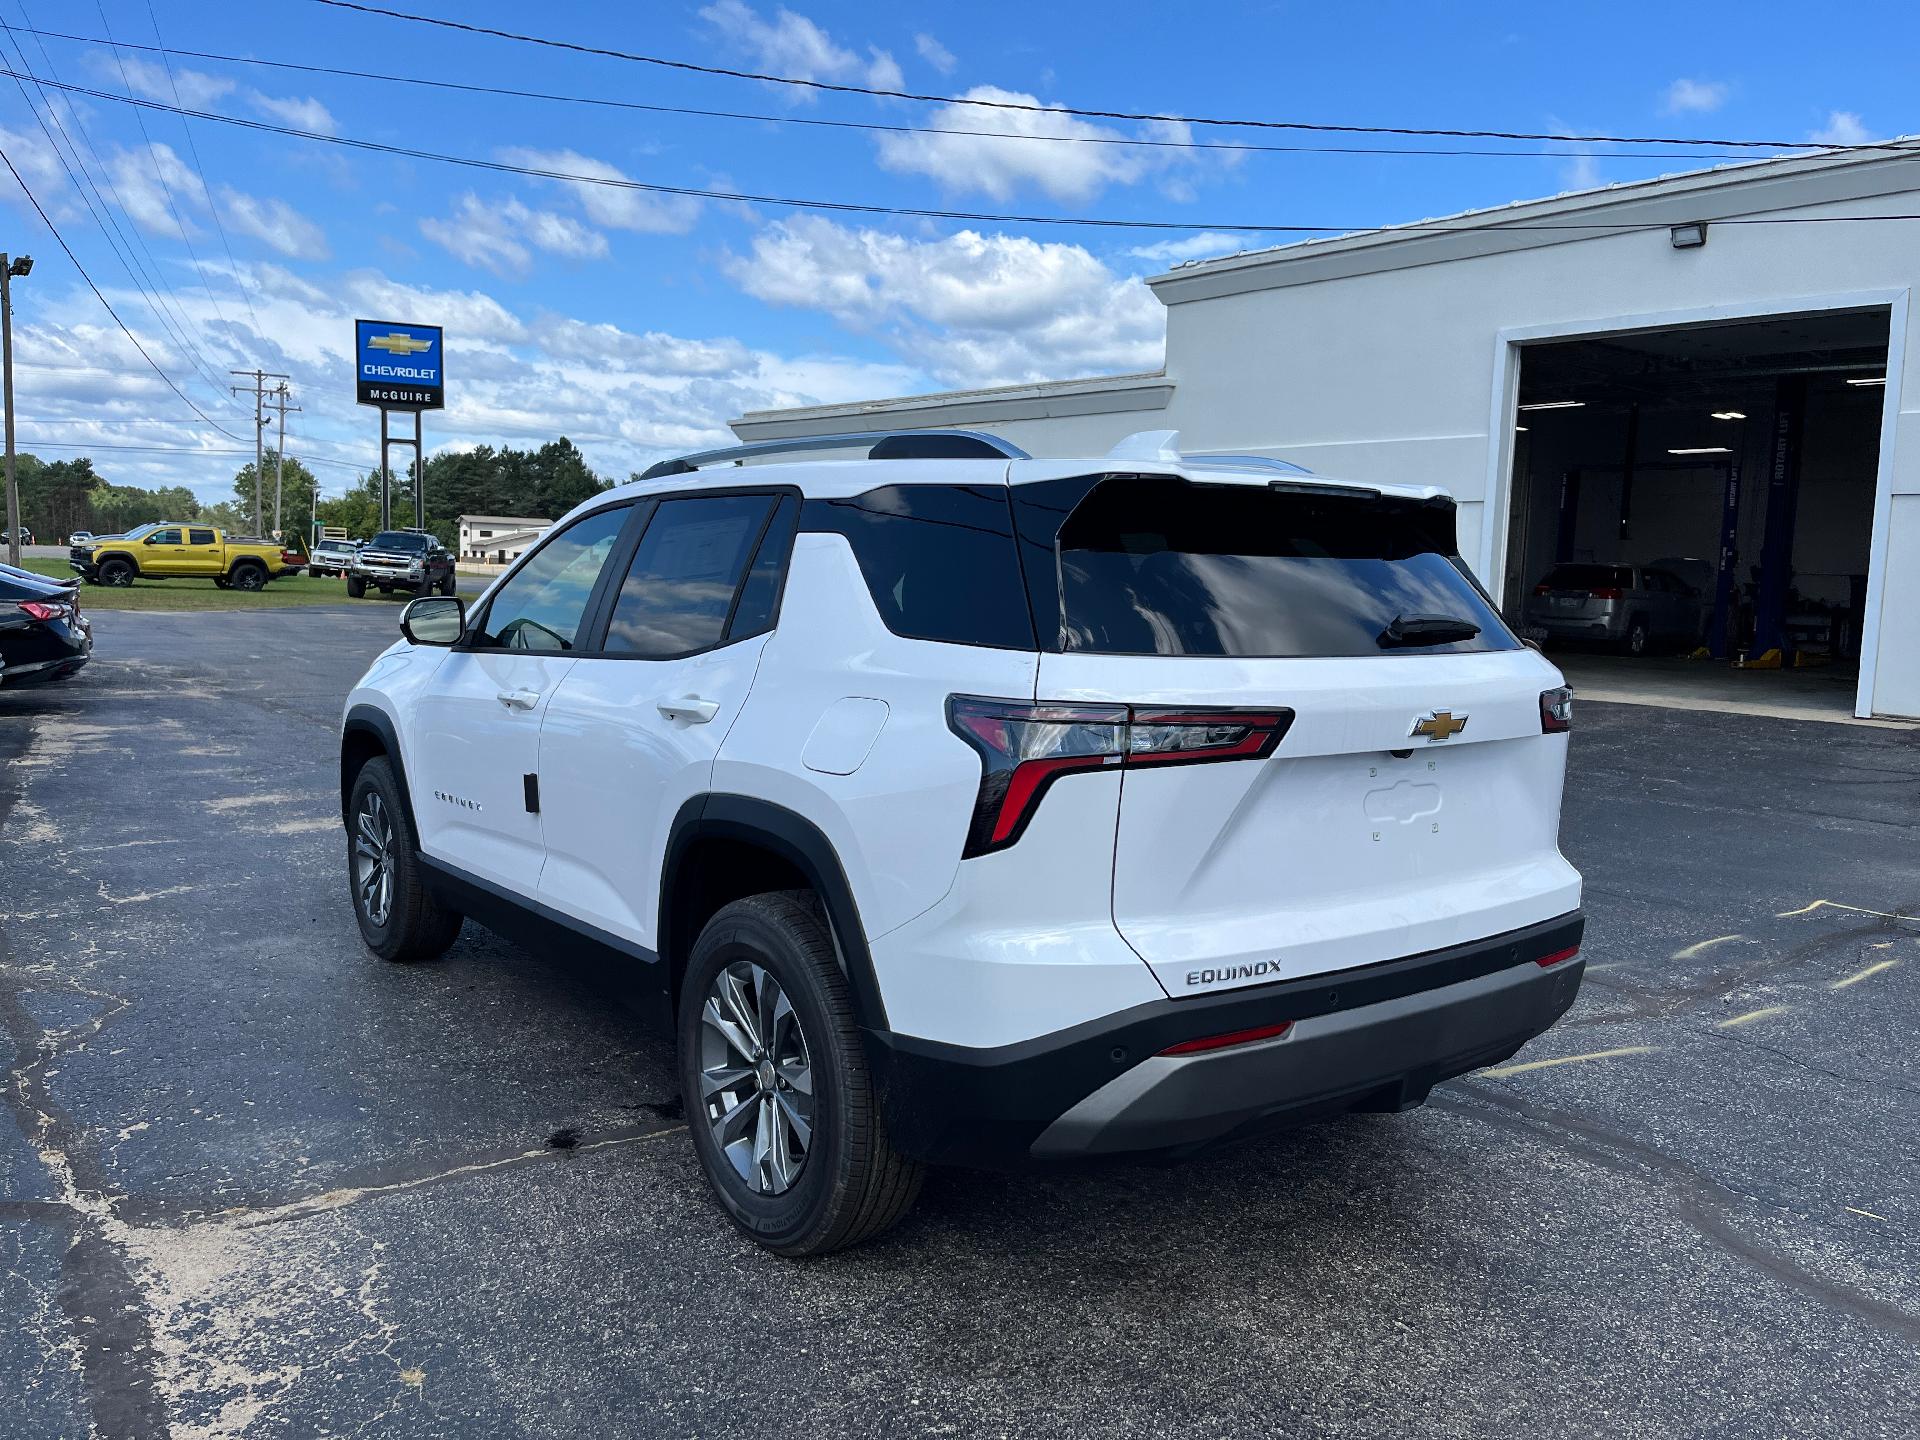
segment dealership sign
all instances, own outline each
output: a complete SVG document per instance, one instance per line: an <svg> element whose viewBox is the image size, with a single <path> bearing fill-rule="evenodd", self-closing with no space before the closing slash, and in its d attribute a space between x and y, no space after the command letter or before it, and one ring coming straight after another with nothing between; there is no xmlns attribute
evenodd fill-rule
<svg viewBox="0 0 1920 1440"><path fill-rule="evenodd" d="M404 323L356 320L356 402L393 409L445 408L442 327Z"/></svg>

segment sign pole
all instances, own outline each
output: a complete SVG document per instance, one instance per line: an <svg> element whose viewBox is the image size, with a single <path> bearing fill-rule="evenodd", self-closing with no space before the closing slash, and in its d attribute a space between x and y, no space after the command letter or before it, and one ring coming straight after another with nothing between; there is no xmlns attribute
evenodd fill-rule
<svg viewBox="0 0 1920 1440"><path fill-rule="evenodd" d="M418 408L414 412L414 447L415 451L414 488L414 512L416 529L424 529L424 452L422 440L422 412Z"/></svg>
<svg viewBox="0 0 1920 1440"><path fill-rule="evenodd" d="M388 433L389 411L383 405L380 409L380 527L383 531L390 528L391 512L389 452L390 442Z"/></svg>

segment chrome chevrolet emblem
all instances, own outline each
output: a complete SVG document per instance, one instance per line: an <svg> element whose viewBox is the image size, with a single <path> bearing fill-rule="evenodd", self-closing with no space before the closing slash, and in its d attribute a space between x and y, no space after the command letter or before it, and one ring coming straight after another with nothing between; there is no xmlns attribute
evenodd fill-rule
<svg viewBox="0 0 1920 1440"><path fill-rule="evenodd" d="M393 355L404 356L423 353L432 349L432 341L403 334L399 332L392 332L385 335L367 337L366 344L371 348L384 350Z"/></svg>
<svg viewBox="0 0 1920 1440"><path fill-rule="evenodd" d="M1450 710L1437 710L1413 722L1408 737L1423 736L1431 743L1441 742L1461 732L1466 727L1469 717L1463 714L1456 717Z"/></svg>

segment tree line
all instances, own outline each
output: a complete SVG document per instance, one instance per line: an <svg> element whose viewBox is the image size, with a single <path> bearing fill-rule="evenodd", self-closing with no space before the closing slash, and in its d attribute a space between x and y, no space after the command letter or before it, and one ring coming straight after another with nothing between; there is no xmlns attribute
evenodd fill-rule
<svg viewBox="0 0 1920 1440"><path fill-rule="evenodd" d="M29 452L16 456L22 523L44 543L54 543L80 530L111 535L151 521L197 521L243 535L254 532L254 464L245 464L234 477L231 499L204 505L185 485L154 489L115 485L99 474L90 458L46 462ZM488 446L431 457L424 468L425 525L450 547L457 542L457 518L463 514L499 514L554 519L612 483L594 473L577 447L564 437L530 450ZM376 469L357 479L343 495L315 499L316 477L299 459L289 455L280 474L280 531L284 537L306 539L311 523L344 528L353 538L367 538L379 529L380 476ZM391 475L391 515L395 526L412 525L415 466ZM276 452L267 449L260 490L263 531L274 529Z"/></svg>

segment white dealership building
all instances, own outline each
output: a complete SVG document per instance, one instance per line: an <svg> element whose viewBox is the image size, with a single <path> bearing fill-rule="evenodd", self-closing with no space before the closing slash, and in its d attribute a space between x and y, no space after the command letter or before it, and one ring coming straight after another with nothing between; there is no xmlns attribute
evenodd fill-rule
<svg viewBox="0 0 1920 1440"><path fill-rule="evenodd" d="M1718 653L1846 677L1854 715L1920 717L1920 378L1910 321L1920 270L1920 175L1912 151L1895 146L1765 160L1193 263L1149 281L1167 311L1166 365L1158 372L749 414L732 427L744 441L908 427L986 429L1039 456L1102 453L1132 431L1179 430L1182 449L1262 453L1347 479L1441 483L1458 499L1460 549L1511 615L1555 564L1674 562L1698 587L1704 636Z"/></svg>

